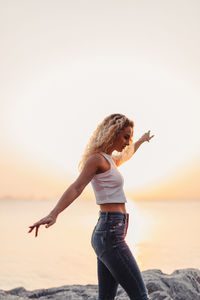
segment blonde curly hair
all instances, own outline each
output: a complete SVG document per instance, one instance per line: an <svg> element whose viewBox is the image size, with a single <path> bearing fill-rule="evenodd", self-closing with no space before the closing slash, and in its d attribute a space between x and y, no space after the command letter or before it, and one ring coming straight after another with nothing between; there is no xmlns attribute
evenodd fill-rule
<svg viewBox="0 0 200 300"><path fill-rule="evenodd" d="M129 126L134 127L134 124L132 120L128 119L125 115L121 114L112 114L106 117L105 117L103 121L98 125L96 129L93 133L88 143L85 148L84 152L78 166L80 171L82 170L85 164L85 163L89 157L90 156L95 153L104 152L106 153L115 140L118 134L125 128ZM130 144L132 144L132 136L130 139Z"/></svg>

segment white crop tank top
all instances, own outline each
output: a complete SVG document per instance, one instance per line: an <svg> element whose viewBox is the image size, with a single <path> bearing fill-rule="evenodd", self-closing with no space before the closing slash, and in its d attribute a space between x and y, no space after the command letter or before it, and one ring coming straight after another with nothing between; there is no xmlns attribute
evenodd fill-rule
<svg viewBox="0 0 200 300"><path fill-rule="evenodd" d="M97 204L112 203L123 203L127 202L127 200L123 190L123 186L124 182L123 178L113 160L111 156L111 155L101 152L102 155L109 161L110 165L110 169L102 173L96 174L94 176L91 181L91 182L94 192Z"/></svg>

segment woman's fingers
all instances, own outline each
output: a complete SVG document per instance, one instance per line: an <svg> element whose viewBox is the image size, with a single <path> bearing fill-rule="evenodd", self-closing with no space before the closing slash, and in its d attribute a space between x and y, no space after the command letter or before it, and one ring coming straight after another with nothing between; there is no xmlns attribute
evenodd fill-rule
<svg viewBox="0 0 200 300"><path fill-rule="evenodd" d="M150 130L147 132L148 136L148 143L149 141L149 140L153 138L154 136L155 135L150 136Z"/></svg>
<svg viewBox="0 0 200 300"><path fill-rule="evenodd" d="M47 216L49 217L46 217L33 224L33 225L28 227L30 228L28 232L29 233L33 231L34 228L35 230L35 237L37 237L40 225L44 225L46 224L45 228L47 228L54 224L56 220L56 218L54 218Z"/></svg>
<svg viewBox="0 0 200 300"><path fill-rule="evenodd" d="M154 136L153 134L150 138L150 139L154 137Z"/></svg>
<svg viewBox="0 0 200 300"><path fill-rule="evenodd" d="M39 228L40 225L38 225L37 227L36 225L35 237L37 237Z"/></svg>
<svg viewBox="0 0 200 300"><path fill-rule="evenodd" d="M34 227L36 229L35 234L35 238L38 234L38 231L41 224L45 224L44 219L41 219L41 220L35 223L31 226L29 226L30 230L27 232L30 233L34 230Z"/></svg>
<svg viewBox="0 0 200 300"><path fill-rule="evenodd" d="M28 234L29 233L33 230L35 226L29 226L30 230L29 228Z"/></svg>
<svg viewBox="0 0 200 300"><path fill-rule="evenodd" d="M152 137L153 139L154 135L150 136L150 129L148 132L144 133L142 137L143 141L145 141L149 142Z"/></svg>
<svg viewBox="0 0 200 300"><path fill-rule="evenodd" d="M35 238L38 234L38 230L40 225L33 225L28 227L31 229L27 232L30 233L34 230L34 227L36 229L35 236Z"/></svg>
<svg viewBox="0 0 200 300"><path fill-rule="evenodd" d="M49 223L45 226L47 228L54 224L54 222L51 222Z"/></svg>
<svg viewBox="0 0 200 300"><path fill-rule="evenodd" d="M52 219L48 221L46 226L45 227L47 228L51 226L55 223L56 220L54 219Z"/></svg>

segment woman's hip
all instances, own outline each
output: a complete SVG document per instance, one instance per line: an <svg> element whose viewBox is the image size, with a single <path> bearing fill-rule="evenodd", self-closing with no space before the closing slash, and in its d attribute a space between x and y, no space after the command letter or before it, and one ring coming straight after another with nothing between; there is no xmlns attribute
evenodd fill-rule
<svg viewBox="0 0 200 300"><path fill-rule="evenodd" d="M98 257L102 256L105 251L109 251L118 246L122 245L125 241L124 241L126 236L128 227L129 215L118 212L99 212L99 218L97 223L93 231L91 239L91 243Z"/></svg>

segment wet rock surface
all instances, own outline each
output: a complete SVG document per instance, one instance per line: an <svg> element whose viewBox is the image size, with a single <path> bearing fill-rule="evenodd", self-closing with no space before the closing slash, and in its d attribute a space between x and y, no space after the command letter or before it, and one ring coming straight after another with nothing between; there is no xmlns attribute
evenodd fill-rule
<svg viewBox="0 0 200 300"><path fill-rule="evenodd" d="M152 300L200 300L200 269L189 268L191 269L183 269L174 271L171 275L162 273L161 271L156 269L144 271L143 270L142 275L148 291L149 297ZM44 289L40 289L29 291L22 287L18 287L7 291L0 290L0 300L16 300L37 299L42 300L46 299L67 300L97 300L97 285L67 285L59 287ZM128 300L129 298L120 285L118 289L116 300Z"/></svg>

